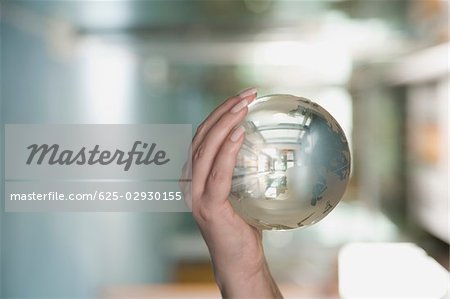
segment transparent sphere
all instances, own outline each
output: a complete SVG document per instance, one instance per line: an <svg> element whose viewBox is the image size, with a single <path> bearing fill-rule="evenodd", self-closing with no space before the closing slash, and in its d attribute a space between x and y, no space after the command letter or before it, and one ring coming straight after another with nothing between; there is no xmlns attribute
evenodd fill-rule
<svg viewBox="0 0 450 299"><path fill-rule="evenodd" d="M259 98L250 105L248 115L242 123L246 131L245 141L239 153L234 171L230 200L236 212L251 225L263 229L285 230L312 225L326 216L339 202L346 188L350 171L350 153L347 140L342 129L334 118L322 107L308 99L287 95L271 95Z"/></svg>

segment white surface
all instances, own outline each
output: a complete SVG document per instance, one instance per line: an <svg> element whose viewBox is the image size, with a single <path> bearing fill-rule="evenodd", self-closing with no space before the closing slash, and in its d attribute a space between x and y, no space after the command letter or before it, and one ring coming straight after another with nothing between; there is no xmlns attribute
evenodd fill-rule
<svg viewBox="0 0 450 299"><path fill-rule="evenodd" d="M411 243L353 243L342 248L339 255L339 292L343 299L358 298L447 298L449 289L449 273L433 259L427 255L424 250Z"/></svg>

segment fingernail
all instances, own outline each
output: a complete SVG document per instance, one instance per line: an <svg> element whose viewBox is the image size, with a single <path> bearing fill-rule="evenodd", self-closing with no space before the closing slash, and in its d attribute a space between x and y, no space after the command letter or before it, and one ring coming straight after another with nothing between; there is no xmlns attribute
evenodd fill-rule
<svg viewBox="0 0 450 299"><path fill-rule="evenodd" d="M245 131L244 127L243 126L239 126L241 127L236 128L232 134L230 138L231 140L231 141L235 142L239 140L239 139L243 134Z"/></svg>
<svg viewBox="0 0 450 299"><path fill-rule="evenodd" d="M247 100L248 99L243 99L238 103L230 110L232 114L233 113L236 113L243 109L245 107L249 104Z"/></svg>
<svg viewBox="0 0 450 299"><path fill-rule="evenodd" d="M256 95L257 91L257 88L251 87L253 88L244 89L246 90L241 91L238 95L241 99L245 98L249 96Z"/></svg>

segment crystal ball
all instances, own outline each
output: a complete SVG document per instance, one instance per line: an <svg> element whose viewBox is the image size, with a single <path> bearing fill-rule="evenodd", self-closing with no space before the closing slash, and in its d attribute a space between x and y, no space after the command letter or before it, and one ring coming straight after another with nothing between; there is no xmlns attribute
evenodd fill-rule
<svg viewBox="0 0 450 299"><path fill-rule="evenodd" d="M329 112L316 103L305 98L288 95L269 95L257 99L250 105L248 114L241 124L245 128L246 136L237 158L230 195L230 200L234 209L246 222L260 229L285 230L308 226L317 222L330 213L342 198L349 179L351 159L347 139L341 127Z"/></svg>

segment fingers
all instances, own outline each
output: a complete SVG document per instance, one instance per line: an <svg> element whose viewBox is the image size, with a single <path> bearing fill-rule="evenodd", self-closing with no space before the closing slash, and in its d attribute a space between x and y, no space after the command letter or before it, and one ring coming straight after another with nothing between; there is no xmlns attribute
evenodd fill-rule
<svg viewBox="0 0 450 299"><path fill-rule="evenodd" d="M192 143L189 147L186 161L183 166L181 173L180 180L179 179L180 183L181 183L185 181L189 181L191 180L192 170L192 166L191 168L192 162Z"/></svg>
<svg viewBox="0 0 450 299"><path fill-rule="evenodd" d="M187 166L184 171L181 179L188 180L187 169L192 169L192 182L183 185L184 189L189 189L189 193L192 195L187 201L188 206L196 205L196 201L201 200L205 191L207 178L212 176L211 183L211 187L215 181L223 181L218 187L216 194L219 194L221 199L225 199L228 197L235 160L240 147L243 141L244 128L235 129L238 123L243 120L248 111L247 107L256 97L257 92L256 88L249 88L235 96L228 99L223 104L213 111L197 130L190 149L192 154L192 160L188 159ZM217 161L213 174L211 174L212 165ZM220 170L220 168L227 166L225 173ZM220 158L215 159L220 151ZM221 177L224 174L227 176L222 180ZM231 155L225 155L225 153L231 153Z"/></svg>
<svg viewBox="0 0 450 299"><path fill-rule="evenodd" d="M225 113L229 111L238 103L243 99L247 99L251 103L255 99L257 92L257 88L249 88L244 90L237 95L228 99L213 111L198 128L193 140L192 147L194 153L196 152L198 145L202 142L203 138L207 135L210 129Z"/></svg>
<svg viewBox="0 0 450 299"><path fill-rule="evenodd" d="M211 170L207 179L205 193L210 200L218 203L226 201L231 187L233 171L236 163L236 159L240 148L243 142L245 129L241 126L232 131L227 137L215 158L213 165L212 164Z"/></svg>
<svg viewBox="0 0 450 299"><path fill-rule="evenodd" d="M194 185L192 191L196 194L202 193L204 189L206 180L210 172L211 167L220 148L229 134L237 124L243 120L248 111L247 107L248 103L247 99L243 99L234 106L226 113L212 126L207 134L197 148L196 152L194 152L193 161L193 169L192 177Z"/></svg>

